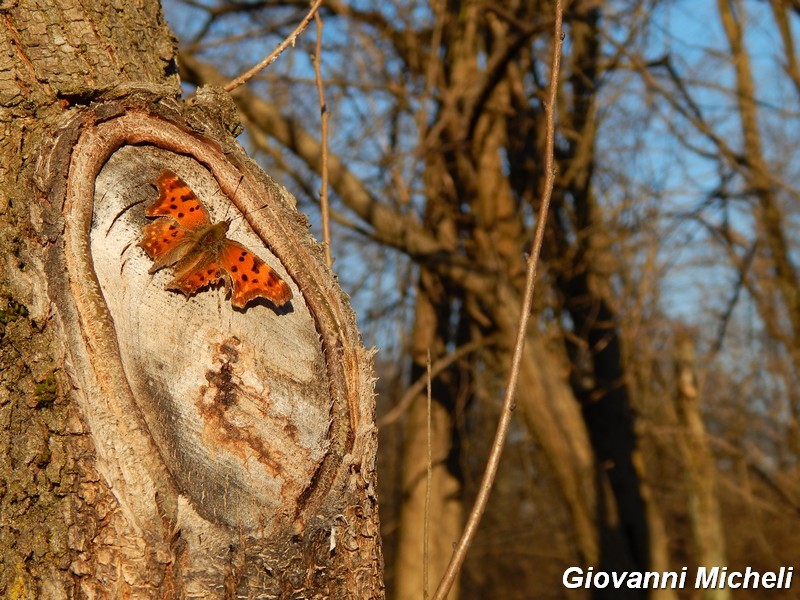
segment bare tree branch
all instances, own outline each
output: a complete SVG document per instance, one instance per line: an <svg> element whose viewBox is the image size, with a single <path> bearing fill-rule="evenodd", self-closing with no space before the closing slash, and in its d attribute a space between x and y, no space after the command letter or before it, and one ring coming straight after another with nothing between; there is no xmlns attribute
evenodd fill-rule
<svg viewBox="0 0 800 600"><path fill-rule="evenodd" d="M322 4L323 0L315 0L315 1L308 13L292 33L279 44L272 53L256 65L247 71L223 86L223 90L229 92L250 80L256 74L274 62L290 45L294 45L298 36L304 31Z"/></svg>

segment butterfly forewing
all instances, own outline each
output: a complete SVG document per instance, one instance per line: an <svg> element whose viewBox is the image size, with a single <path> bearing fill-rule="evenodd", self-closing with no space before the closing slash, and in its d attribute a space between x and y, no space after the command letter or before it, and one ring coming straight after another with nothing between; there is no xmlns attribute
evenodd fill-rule
<svg viewBox="0 0 800 600"><path fill-rule="evenodd" d="M187 230L172 219L160 218L143 228L143 237L138 245L143 248L150 258L155 261L151 273L166 265L171 264L180 258L178 250L187 243Z"/></svg>
<svg viewBox="0 0 800 600"><path fill-rule="evenodd" d="M208 212L187 184L173 172L168 170L163 170L156 182L160 193L159 197L146 209L146 215L151 217L158 216L168 217L178 222L182 227L192 230L211 223Z"/></svg>

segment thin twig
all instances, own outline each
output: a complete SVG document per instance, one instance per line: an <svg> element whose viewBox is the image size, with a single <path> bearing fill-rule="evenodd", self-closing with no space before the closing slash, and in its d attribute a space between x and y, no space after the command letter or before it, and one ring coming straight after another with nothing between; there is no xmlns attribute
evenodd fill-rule
<svg viewBox="0 0 800 600"><path fill-rule="evenodd" d="M429 564L430 552L429 554L430 510L432 479L432 394L431 361L430 347L427 351L426 369L427 375L427 420L426 424L427 440L426 439L427 449L426 482L423 533L423 599L427 600L429 596Z"/></svg>
<svg viewBox="0 0 800 600"><path fill-rule="evenodd" d="M315 0L308 13L294 31L276 47L274 51L263 60L249 70L234 79L224 86L223 90L229 92L250 80L253 76L276 60L281 53L288 47L294 44L297 38L306 28L322 4L323 0Z"/></svg>
<svg viewBox="0 0 800 600"><path fill-rule="evenodd" d="M525 290L520 319L508 383L494 440L478 494L461 537L456 546L447 568L432 600L442 600L446 597L460 570L486 507L496 474L510 423L531 307L539 257L542 245L547 217L555 179L554 156L555 110L563 35L562 30L562 0L555 0L555 15L552 66L546 106L546 119L545 182L535 235L530 256L528 260Z"/></svg>
<svg viewBox="0 0 800 600"><path fill-rule="evenodd" d="M322 230L325 258L327 266L331 268L333 263L331 255L330 222L330 217L328 195L328 128L329 114L325 101L323 83L321 72L321 57L323 21L319 14L314 14L316 26L316 37L315 52L313 61L316 85L319 101L321 117L321 182L320 199L322 223Z"/></svg>
<svg viewBox="0 0 800 600"><path fill-rule="evenodd" d="M409 386L401 398L390 411L378 420L377 424L379 428L387 426L397 421L408 409L415 399L423 390L426 384L426 376L422 376ZM489 337L482 339L474 340L456 348L453 352L437 360L432 366L431 373L431 377L434 378L456 361L470 353L483 347L494 343L494 337Z"/></svg>

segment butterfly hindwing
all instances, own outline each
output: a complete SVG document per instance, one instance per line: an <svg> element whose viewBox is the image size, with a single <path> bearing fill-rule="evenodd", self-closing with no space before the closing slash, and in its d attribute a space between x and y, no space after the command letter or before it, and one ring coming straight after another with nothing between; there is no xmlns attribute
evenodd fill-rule
<svg viewBox="0 0 800 600"><path fill-rule="evenodd" d="M290 288L267 264L252 252L240 244L227 239L219 257L219 266L229 274L233 288L231 300L234 306L242 308L251 300L257 297L264 297L277 306L281 306L291 299L292 295Z"/></svg>
<svg viewBox="0 0 800 600"><path fill-rule="evenodd" d="M180 291L188 297L205 287L216 284L219 280L225 278L214 258L203 254L199 256L187 263L178 265L175 271L173 280L167 285L167 289L172 289Z"/></svg>

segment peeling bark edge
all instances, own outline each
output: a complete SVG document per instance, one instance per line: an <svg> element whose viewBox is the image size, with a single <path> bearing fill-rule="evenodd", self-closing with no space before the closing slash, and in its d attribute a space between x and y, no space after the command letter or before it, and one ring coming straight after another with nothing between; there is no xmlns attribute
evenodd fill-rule
<svg viewBox="0 0 800 600"><path fill-rule="evenodd" d="M123 372L114 326L94 271L89 243L96 177L109 157L123 145L147 144L193 158L209 170L222 189L295 280L313 316L322 341L331 393L330 449L312 481L301 495L292 526L301 532L310 515L328 514L338 503L335 498L353 484L354 474L369 497L373 495L374 464L362 465L363 458L374 457L376 441L371 357L360 342L354 316L332 273L324 265L322 254L286 201L286 194L232 143L227 148L179 123L181 111L164 104L159 115L147 107L115 102L98 105L69 118L55 137L53 145L39 157L36 182L49 206L43 233L54 242L63 230L65 244L62 255L58 242L48 250L49 296L60 312L61 324L70 339L73 381L87 389L78 396L104 400L103 408L84 401L81 407L95 436L102 466L116 470L119 482L140 481L138 488L114 490L127 513L144 533L152 532L162 545L167 533L162 531L164 512L158 513L152 500L170 480L163 463L152 469L114 455L115 446L136 457L154 445ZM123 447L114 429L103 425L109 415L125 415L127 429ZM264 206L257 201L265 189L275 201ZM88 347L103 360L88 365ZM125 477L131 466L145 472Z"/></svg>

